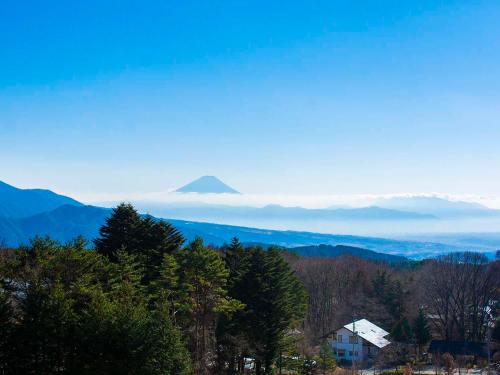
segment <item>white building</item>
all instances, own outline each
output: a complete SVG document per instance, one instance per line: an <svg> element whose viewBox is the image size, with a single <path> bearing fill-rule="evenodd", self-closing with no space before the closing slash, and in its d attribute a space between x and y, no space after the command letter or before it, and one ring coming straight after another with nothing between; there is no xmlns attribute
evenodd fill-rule
<svg viewBox="0 0 500 375"><path fill-rule="evenodd" d="M336 357L338 361L344 360L357 362L361 363L375 358L380 349L391 343L385 338L389 333L365 319L361 319L352 323L348 324L333 332L329 339Z"/></svg>

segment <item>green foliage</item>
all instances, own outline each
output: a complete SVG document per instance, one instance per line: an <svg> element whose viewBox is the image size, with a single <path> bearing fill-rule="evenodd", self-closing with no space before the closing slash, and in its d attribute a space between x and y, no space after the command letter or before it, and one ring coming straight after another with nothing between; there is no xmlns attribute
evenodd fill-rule
<svg viewBox="0 0 500 375"><path fill-rule="evenodd" d="M413 333L413 338L414 338L417 350L417 360L419 359L422 349L432 338L431 332L423 309L420 307L417 317L413 321L412 329Z"/></svg>
<svg viewBox="0 0 500 375"><path fill-rule="evenodd" d="M424 311L421 307L417 316L414 320L412 328L415 342L420 349L432 339L426 316L425 315Z"/></svg>
<svg viewBox="0 0 500 375"><path fill-rule="evenodd" d="M404 317L397 321L396 323L393 327L390 333L391 338L395 341L402 343L406 343L410 342L411 339L413 335L412 336L412 331L408 320Z"/></svg>
<svg viewBox="0 0 500 375"><path fill-rule="evenodd" d="M200 373L208 364L207 352L211 345L211 334L215 329L215 325L220 314L228 316L243 307L239 301L228 297L226 287L229 274L223 260L217 252L204 246L201 238L197 238L178 254L179 267L182 271L179 275L179 284L182 291L180 298L184 320L184 326L191 329L189 333L190 341L190 348L194 358L195 372Z"/></svg>
<svg viewBox="0 0 500 375"><path fill-rule="evenodd" d="M118 260L118 252L122 251L135 256L145 264L145 271L144 280L146 284L158 278L159 274L159 270L165 254L172 254L179 250L184 240L181 234L171 225L164 221L157 221L150 217L141 217L133 207L132 205L123 203L113 209L111 216L106 219L106 223L99 229L100 237L94 241L97 252L106 256L114 263Z"/></svg>
<svg viewBox="0 0 500 375"><path fill-rule="evenodd" d="M3 345L9 348L8 356L1 357L0 369L6 374L166 374L188 374L189 362L178 331L171 323L169 317L158 309L152 311L148 307L148 301L140 282L142 272L133 256L124 252L116 252L116 263L111 263L96 252L84 250L80 239L64 246L47 239L35 239L30 246L17 250L12 256L4 261L1 278L4 289L0 289L0 320L8 313L13 324L7 325L1 324L2 330L8 327L8 335L2 335Z"/></svg>
<svg viewBox="0 0 500 375"><path fill-rule="evenodd" d="M247 307L236 315L237 324L240 330L245 333L248 344L257 360L257 366L261 363L264 367L266 373L270 373L286 335L304 315L306 306L305 301L305 293L302 286L277 248L270 248L266 251L261 248L249 249L248 267L238 282L238 296L241 302Z"/></svg>
<svg viewBox="0 0 500 375"><path fill-rule="evenodd" d="M176 259L173 255L165 254L163 261L159 269L159 277L152 283L153 297L153 301L160 304L169 311L170 315L174 321L177 313L182 307L182 298L183 294L179 284L179 266Z"/></svg>
<svg viewBox="0 0 500 375"><path fill-rule="evenodd" d="M141 219L139 215L132 205L123 203L113 209L112 215L106 219L106 223L99 229L100 238L97 238L94 242L97 252L106 256L112 261L117 261L117 252L121 250L131 253L138 252L141 247L141 238L140 234L141 224Z"/></svg>
<svg viewBox="0 0 500 375"><path fill-rule="evenodd" d="M147 373L152 374L172 374L187 375L191 373L190 360L189 354L185 348L180 333L173 325L169 317L169 310L167 306L161 306L155 312L148 331L148 342L150 346L150 352L154 354L147 359L146 364Z"/></svg>
<svg viewBox="0 0 500 375"><path fill-rule="evenodd" d="M243 353L248 353L248 345L247 340L242 329L240 320L241 314L239 312L230 316L224 315L219 318L216 329L216 339L217 357L216 372L222 373L227 365L229 374L235 373L237 364L242 361ZM241 293L239 289L241 286L241 279L248 270L249 264L249 254L240 243L237 238L233 238L230 245L223 249L224 261L227 269L229 273L227 286L228 296L239 299L241 299Z"/></svg>
<svg viewBox="0 0 500 375"><path fill-rule="evenodd" d="M408 292L403 287L402 283L398 280L393 278L390 274L385 271L378 271L373 280L373 289L377 300L384 306L388 313L388 318L385 323L389 326L393 325L398 322L403 318L405 311L404 312L405 299L407 298Z"/></svg>
<svg viewBox="0 0 500 375"><path fill-rule="evenodd" d="M100 237L95 242L96 250L88 250L82 237L64 245L46 238L34 238L28 246L2 253L0 257L0 374L110 374L179 375L233 372L238 366L241 371L244 356L256 359L257 373L271 373L280 353L296 351L295 329L305 316L306 296L303 287L278 248L244 248L236 238L223 252L209 248L198 238L181 250L183 238L170 224L139 215L131 205L122 204L115 208L100 231ZM326 353L317 363L331 366Z"/></svg>
<svg viewBox="0 0 500 375"><path fill-rule="evenodd" d="M336 363L334 353L331 346L326 341L321 345L319 355L315 358L318 365L318 369L324 374L328 371L332 370L336 367Z"/></svg>
<svg viewBox="0 0 500 375"><path fill-rule="evenodd" d="M259 247L253 248L245 248L235 238L224 250L224 259L229 272L228 295L244 303L244 308L236 312L230 317L222 317L219 321L217 329L218 366L217 371L221 372L226 363L228 375L235 373L237 364L244 357L256 358L256 373L263 371L270 374L274 362L279 367L298 370L300 366L295 358L297 336L294 329L305 315L306 299L304 289L283 257L280 248L271 248L267 251Z"/></svg>
<svg viewBox="0 0 500 375"><path fill-rule="evenodd" d="M237 238L233 238L230 245L225 249L225 253L224 260L227 268L229 272L229 289L235 288L242 277L248 269L248 254Z"/></svg>
<svg viewBox="0 0 500 375"><path fill-rule="evenodd" d="M288 355L281 359L283 369L286 369L287 373L291 372L305 375L322 374L324 375L329 374L336 368L336 363L333 351L330 345L325 340L320 347L319 353L313 356L307 355L303 356L296 354Z"/></svg>
<svg viewBox="0 0 500 375"><path fill-rule="evenodd" d="M146 282L150 282L158 278L160 268L164 259L164 255L173 254L180 249L184 241L182 235L170 224L164 221L156 221L150 217L142 218L141 229L139 236L142 238L139 251L146 255Z"/></svg>

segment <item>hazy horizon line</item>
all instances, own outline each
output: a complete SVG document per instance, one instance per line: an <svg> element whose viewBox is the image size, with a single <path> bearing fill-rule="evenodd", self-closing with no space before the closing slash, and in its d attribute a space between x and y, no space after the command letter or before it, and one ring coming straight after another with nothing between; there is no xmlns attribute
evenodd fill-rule
<svg viewBox="0 0 500 375"><path fill-rule="evenodd" d="M356 208L371 206L381 199L401 198L416 198L420 197L445 199L454 202L477 203L492 209L500 209L500 196L489 196L469 194L450 194L429 192L415 193L361 194L272 194L246 193L237 194L221 193L181 193L171 190L142 193L96 193L92 194L84 193L62 193L87 204L98 204L107 206L123 202L137 202L153 204L205 204L260 207L273 204L288 207L319 208L329 208L333 206L346 206Z"/></svg>

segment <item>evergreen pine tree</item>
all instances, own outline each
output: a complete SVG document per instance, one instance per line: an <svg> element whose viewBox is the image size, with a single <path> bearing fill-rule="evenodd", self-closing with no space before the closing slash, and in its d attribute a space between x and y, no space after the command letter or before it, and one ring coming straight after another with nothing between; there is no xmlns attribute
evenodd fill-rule
<svg viewBox="0 0 500 375"><path fill-rule="evenodd" d="M332 348L326 340L320 347L320 351L317 357L318 367L321 371L323 375L330 371L334 369L336 365L334 354Z"/></svg>
<svg viewBox="0 0 500 375"><path fill-rule="evenodd" d="M412 337L412 333L410 325L407 318L405 316L396 322L396 323L393 327L390 333L392 339L397 342L404 343L409 343Z"/></svg>
<svg viewBox="0 0 500 375"><path fill-rule="evenodd" d="M139 215L132 205L122 203L113 209L111 216L106 219L106 223L99 229L100 236L94 242L97 252L106 256L113 262L117 262L117 253L120 251L135 255L139 261L143 262L144 270L143 283L147 285L155 280L159 277L160 269L165 254L172 254L179 250L184 240L181 234L170 224L164 221L156 221L151 217L147 216L143 218Z"/></svg>
<svg viewBox="0 0 500 375"><path fill-rule="evenodd" d="M424 311L421 307L417 316L413 322L413 332L415 343L417 345L419 356L423 347L423 346L427 344L431 339L431 335L426 316L425 315Z"/></svg>
<svg viewBox="0 0 500 375"><path fill-rule="evenodd" d="M387 271L383 270L384 271L378 271L372 282L374 296L385 309L388 312L379 318L386 326L395 326L403 317L405 313L405 305L404 303L407 293L404 289L400 280L394 279Z"/></svg>
<svg viewBox="0 0 500 375"><path fill-rule="evenodd" d="M232 315L221 315L218 321L216 330L217 350L217 372L221 374L227 366L227 374L235 374L237 366L242 367L242 359L248 345L243 329L242 320L242 312L241 310ZM241 278L248 272L249 266L249 253L241 244L237 238L233 238L230 244L223 249L224 255L224 260L229 273L227 285L228 296L234 299L239 299L241 292Z"/></svg>
<svg viewBox="0 0 500 375"><path fill-rule="evenodd" d="M194 369L196 374L208 373L208 353L214 342L214 335L217 319L220 314L228 315L243 307L238 301L228 297L226 288L228 273L223 260L217 252L204 246L201 238L197 238L179 253L179 266L182 271L179 275L179 283L185 294L184 307L186 322L185 326L190 338L190 347L193 358Z"/></svg>
<svg viewBox="0 0 500 375"><path fill-rule="evenodd" d="M147 359L143 373L147 374L170 375L191 375L191 368L189 354L185 347L180 333L177 328L173 325L170 316L170 307L159 305L152 315L151 323L148 330L148 338L146 343L149 347L149 355Z"/></svg>
<svg viewBox="0 0 500 375"><path fill-rule="evenodd" d="M105 224L100 228L99 233L100 237L94 240L94 244L97 252L107 257L112 261L117 261L117 252L121 250L131 253L135 253L139 251L141 239L139 235L141 224L141 218L137 212L131 204L123 203L113 208L111 216L107 218Z"/></svg>
<svg viewBox="0 0 500 375"><path fill-rule="evenodd" d="M85 250L79 240L64 246L45 239L36 239L29 247L14 251L5 264L0 258L0 280L8 280L0 289L0 344L8 347L7 356L3 357L4 351L0 351L0 371L5 374L117 374L186 375L190 369L188 356L177 329L161 307L151 311L142 283L142 266L134 255L122 251L116 252L116 262L110 263L108 259L92 251ZM13 324L4 324L5 313Z"/></svg>
<svg viewBox="0 0 500 375"><path fill-rule="evenodd" d="M288 264L281 255L279 249L270 247L266 252L261 248L255 248L251 250L250 261L250 267L241 280L241 291L240 300L246 305L241 318L242 325L256 359L256 374L261 375L263 368L266 374L272 373L272 366L277 358L281 346L286 334L305 314L305 293L301 284L294 275Z"/></svg>
<svg viewBox="0 0 500 375"><path fill-rule="evenodd" d="M236 237L232 239L232 240L229 246L226 247L224 253L225 254L224 259L226 266L229 271L229 287L230 289L232 284L236 285L238 281L245 272L248 266L248 255L244 248Z"/></svg>
<svg viewBox="0 0 500 375"><path fill-rule="evenodd" d="M145 258L146 268L145 282L148 283L158 278L160 274L160 267L164 259L164 255L168 254L172 254L179 250L183 244L184 240L180 232L169 223L163 220L157 221L150 217L146 217L141 220L140 229L138 235L140 239L139 250Z"/></svg>

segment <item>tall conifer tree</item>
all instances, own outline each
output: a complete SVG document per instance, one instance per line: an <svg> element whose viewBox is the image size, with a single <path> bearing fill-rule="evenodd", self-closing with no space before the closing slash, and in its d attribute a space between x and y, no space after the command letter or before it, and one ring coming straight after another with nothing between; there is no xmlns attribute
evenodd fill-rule
<svg viewBox="0 0 500 375"><path fill-rule="evenodd" d="M227 296L227 280L229 273L225 266L224 261L217 252L204 246L201 238L197 238L179 253L179 266L182 271L179 275L179 282L184 294L183 299L185 304L184 308L186 321L184 326L190 337L190 345L193 358L195 374L208 374L209 359L208 355L214 344L214 336L217 319L222 314L231 314L243 306L237 301Z"/></svg>
<svg viewBox="0 0 500 375"><path fill-rule="evenodd" d="M413 333L418 350L419 356L424 345L425 345L432 339L426 316L425 315L424 311L421 307L417 316L413 322Z"/></svg>

